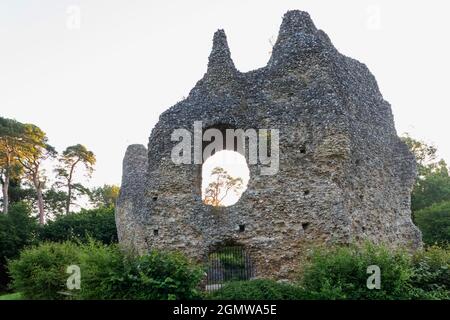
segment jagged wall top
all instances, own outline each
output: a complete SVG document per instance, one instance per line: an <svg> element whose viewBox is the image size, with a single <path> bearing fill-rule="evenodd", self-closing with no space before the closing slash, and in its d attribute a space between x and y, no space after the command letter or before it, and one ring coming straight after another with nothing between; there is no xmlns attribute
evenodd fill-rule
<svg viewBox="0 0 450 320"><path fill-rule="evenodd" d="M300 10L291 10L285 14L280 28L277 40L274 46L270 60L266 67L274 66L280 61L285 61L287 56L295 57L298 53L297 50L306 50L311 49L325 43L331 45L331 43L326 35L322 31L317 29L308 13ZM220 29L214 33L213 42L213 46L209 58L207 74L214 74L225 73L229 75L238 72L231 57L226 35L224 29Z"/></svg>

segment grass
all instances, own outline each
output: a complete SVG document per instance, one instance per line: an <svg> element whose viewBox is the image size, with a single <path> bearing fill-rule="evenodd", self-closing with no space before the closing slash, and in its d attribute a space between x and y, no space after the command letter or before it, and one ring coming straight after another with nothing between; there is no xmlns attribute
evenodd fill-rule
<svg viewBox="0 0 450 320"><path fill-rule="evenodd" d="M13 300L21 300L22 298L22 297L21 293L12 293L10 294L6 294L0 295L0 301Z"/></svg>

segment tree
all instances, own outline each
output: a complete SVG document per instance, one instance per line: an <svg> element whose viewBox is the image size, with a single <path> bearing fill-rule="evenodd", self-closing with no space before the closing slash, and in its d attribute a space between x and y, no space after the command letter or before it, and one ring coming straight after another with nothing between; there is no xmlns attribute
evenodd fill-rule
<svg viewBox="0 0 450 320"><path fill-rule="evenodd" d="M450 201L450 178L447 165L444 160L438 160L436 147L428 145L425 142L413 139L409 135L405 135L402 139L408 146L416 158L418 171L418 176L412 194L412 211L414 212L440 202L445 201Z"/></svg>
<svg viewBox="0 0 450 320"><path fill-rule="evenodd" d="M450 178L446 164L442 162L439 167L423 176L418 178L412 193L412 209L414 213L419 210L444 201L450 201Z"/></svg>
<svg viewBox="0 0 450 320"><path fill-rule="evenodd" d="M52 187L44 192L43 196L44 198L44 205L46 212L51 214L53 216L57 216L62 214L65 213L66 207L67 194L65 191L54 189L56 188Z"/></svg>
<svg viewBox="0 0 450 320"><path fill-rule="evenodd" d="M90 195L90 199L93 204L98 208L105 207L115 207L115 205L119 195L120 189L117 185L106 185L106 184L102 187L98 187L91 190Z"/></svg>
<svg viewBox="0 0 450 320"><path fill-rule="evenodd" d="M41 166L44 160L55 157L57 153L54 148L47 143L48 139L45 133L41 129L34 125L25 123L24 128L23 140L17 145L18 155L18 160L24 170L25 178L31 183L35 190L39 214L39 222L44 225L45 221L45 213L43 191L45 185L46 179L44 172Z"/></svg>
<svg viewBox="0 0 450 320"><path fill-rule="evenodd" d="M209 205L216 206L223 206L223 201L231 190L237 194L243 187L243 182L242 178L234 178L229 175L227 171L220 167L216 167L211 171L211 176L213 180L208 186L205 191L204 196L204 203Z"/></svg>
<svg viewBox="0 0 450 320"><path fill-rule="evenodd" d="M74 174L76 169L79 164L83 164L86 170L88 177L90 177L93 171L93 167L96 162L96 158L93 152L88 150L85 146L78 144L66 148L66 149L62 154L59 160L60 164L56 171L59 178L64 182L60 183L67 188L66 211L67 215L70 211L70 206L74 198L74 190L78 191L81 193L86 193L87 189L80 184L74 184Z"/></svg>
<svg viewBox="0 0 450 320"><path fill-rule="evenodd" d="M100 208L87 210L83 209L79 212L68 215L59 215L53 220L49 221L44 227L40 229L40 241L58 242L71 241L75 240L77 242L89 243L92 240L102 241L105 244L117 243L117 231L115 221L115 217L114 208L111 207L107 208Z"/></svg>
<svg viewBox="0 0 450 320"><path fill-rule="evenodd" d="M31 211L28 205L24 203L11 203L8 215L0 215L0 292L7 290L8 286L9 278L6 266L7 260L17 258L21 250L26 247L37 243L38 231L38 226L36 218L31 217Z"/></svg>
<svg viewBox="0 0 450 320"><path fill-rule="evenodd" d="M37 198L37 194L35 190L32 186L23 185L19 179L12 179L10 183L9 193L10 205L21 202L26 204L35 211L39 210L38 209ZM65 191L59 190L52 186L51 188L43 191L44 207L45 212L47 217L50 215L55 216L65 213L65 209L67 194Z"/></svg>
<svg viewBox="0 0 450 320"><path fill-rule="evenodd" d="M9 203L10 205L21 202L25 203L31 206L36 200L36 193L33 187L27 185L22 183L23 176L15 177L11 178L10 182L8 195L9 197Z"/></svg>
<svg viewBox="0 0 450 320"><path fill-rule="evenodd" d="M21 167L18 161L18 152L17 145L21 143L23 139L24 129L24 125L17 121L0 117L0 182L2 186L3 204L3 213L7 214L9 205L9 188L11 179L20 176L21 172Z"/></svg>
<svg viewBox="0 0 450 320"><path fill-rule="evenodd" d="M437 161L437 149L435 146L429 145L422 141L417 140L411 137L407 133L401 138L406 144L410 150L415 156L418 170L418 176L423 177L432 172L443 163L445 164L444 160Z"/></svg>
<svg viewBox="0 0 450 320"><path fill-rule="evenodd" d="M416 222L423 234L423 239L426 244L432 245L436 243L441 245L445 245L450 244L450 201L449 201L436 204L420 210L416 212L415 217Z"/></svg>

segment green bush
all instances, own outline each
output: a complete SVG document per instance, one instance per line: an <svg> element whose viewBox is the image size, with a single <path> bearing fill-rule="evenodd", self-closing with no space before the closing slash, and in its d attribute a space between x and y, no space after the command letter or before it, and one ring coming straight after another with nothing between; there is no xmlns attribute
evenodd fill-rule
<svg viewBox="0 0 450 320"><path fill-rule="evenodd" d="M19 259L9 262L9 268L10 274L13 279L12 284L12 288L16 291L22 293L25 298L30 299L63 299L65 296L60 292L67 292L66 281L69 276L66 272L68 265L80 265L80 248L76 244L69 242L63 243L44 243L36 247L23 250L20 255Z"/></svg>
<svg viewBox="0 0 450 320"><path fill-rule="evenodd" d="M8 277L6 265L8 259L16 258L19 254L20 250L25 247L36 243L37 239L37 233L38 225L36 219L31 217L29 207L23 203L16 203L9 206L9 211L7 215L0 215L0 292L6 290L10 279Z"/></svg>
<svg viewBox="0 0 450 320"><path fill-rule="evenodd" d="M390 251L387 247L367 244L363 247L354 246L344 247L336 247L324 249L317 249L312 253L310 264L305 267L302 277L301 282L304 287L309 293L313 299L404 299L408 298L409 286L408 280L411 275L411 270L407 253L400 251ZM378 265L382 272L382 286L381 290L369 290L367 287L367 280L369 276L367 273L367 268L372 265Z"/></svg>
<svg viewBox="0 0 450 320"><path fill-rule="evenodd" d="M23 250L18 259L10 262L9 267L13 280L12 288L28 299L119 299L142 300L195 299L202 298L198 288L204 273L202 269L180 254L154 251L144 256L125 255L116 244L106 245L93 241L83 244L77 244L72 242L54 243L46 243ZM412 253L368 244L362 247L357 246L321 248L313 250L308 262L304 267L297 285L276 282L272 280L257 280L227 283L221 289L205 296L210 299L233 300L283 300L318 299L450 299L450 250L434 247ZM62 293L67 293L66 282L70 275L66 273L67 267L74 264L80 266L81 274L81 290L72 291L71 297ZM366 287L368 276L367 267L371 265L378 265L381 270L381 290L370 290Z"/></svg>
<svg viewBox="0 0 450 320"><path fill-rule="evenodd" d="M404 250L396 249L390 249L385 246L367 244L361 247L354 245L346 247L321 248L313 251L309 263L302 272L300 282L302 286L308 293L309 298L314 299L371 299L386 300L425 299L445 299L449 297L448 287L441 286L449 281L443 279L448 276L448 251L444 250L431 249L426 251L420 251L413 256ZM367 267L375 264L381 268L381 290L368 290L367 285Z"/></svg>
<svg viewBox="0 0 450 320"><path fill-rule="evenodd" d="M418 251L412 258L413 268L413 272L411 280L413 286L416 290L418 297L423 296L433 299L450 299L450 250L435 246L431 246L425 250Z"/></svg>
<svg viewBox="0 0 450 320"><path fill-rule="evenodd" d="M417 225L423 233L423 240L426 244L431 245L436 243L442 245L450 244L450 201L432 205L424 209L415 212L415 221Z"/></svg>
<svg viewBox="0 0 450 320"><path fill-rule="evenodd" d="M341 300L345 299L358 300L376 299L381 300L432 299L450 299L450 250L437 247L431 247L412 253L399 249L394 249L381 245L366 244L362 246L339 246L314 249L303 267L298 283L294 285L276 283L271 280L260 280L228 283L218 291L211 293L208 297L213 299L236 300L265 300L306 299ZM371 274L367 274L367 268L373 265L379 266L381 270L381 290L369 290L366 283Z"/></svg>
<svg viewBox="0 0 450 320"><path fill-rule="evenodd" d="M96 299L109 300L114 299L137 300L149 300L196 299L200 297L198 286L204 274L202 269L192 264L182 254L153 251L143 256L125 256L118 251L104 246L103 251L90 249L83 259L82 267L83 273L83 283L80 295L82 299Z"/></svg>
<svg viewBox="0 0 450 320"><path fill-rule="evenodd" d="M114 208L109 208L103 207L103 208L88 210L83 210L78 213L73 213L66 215L60 215L53 221L49 221L47 225L43 226L40 235L41 241L65 242L63 241L71 240L80 241L86 243L91 238L99 241L105 244L116 243L117 241L117 233L114 212Z"/></svg>
<svg viewBox="0 0 450 320"><path fill-rule="evenodd" d="M197 288L203 276L202 269L192 264L182 255L175 253L166 253L154 251L144 256L126 256L119 249L117 245L105 245L98 242L91 241L86 244L76 244L71 242L55 243L44 243L37 247L24 250L21 254L19 259L11 262L9 266L11 275L13 279L12 286L15 291L22 293L25 298L32 299L120 299L143 300L190 299L199 298L200 294ZM61 293L67 293L66 282L69 276L66 272L69 265L79 265L81 273L81 290L73 290L69 296Z"/></svg>
<svg viewBox="0 0 450 320"><path fill-rule="evenodd" d="M222 288L208 295L208 298L218 300L300 300L305 298L306 296L305 292L299 287L291 284L283 283L279 283L273 280L263 279L258 279L258 280L231 282L225 284Z"/></svg>
<svg viewBox="0 0 450 320"><path fill-rule="evenodd" d="M147 255L135 258L128 257L126 261L124 278L119 279L123 281L121 299L154 300L164 300L197 299L201 296L198 287L204 275L204 271L199 267L191 264L188 259L178 253L165 253L156 251L152 251Z"/></svg>
<svg viewBox="0 0 450 320"><path fill-rule="evenodd" d="M126 289L125 281L126 265L123 254L117 245L101 245L92 241L87 244L83 245L83 250L80 250L81 269L82 279L81 291L77 292L77 298L89 300L89 299L104 300L121 299Z"/></svg>

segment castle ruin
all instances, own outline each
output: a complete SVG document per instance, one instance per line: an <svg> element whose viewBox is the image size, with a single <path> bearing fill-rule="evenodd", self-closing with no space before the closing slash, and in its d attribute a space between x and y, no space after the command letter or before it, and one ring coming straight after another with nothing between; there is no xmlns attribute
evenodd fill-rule
<svg viewBox="0 0 450 320"><path fill-rule="evenodd" d="M143 253L152 248L182 251L191 258L203 262L214 248L230 241L244 246L249 253L255 266L256 276L283 279L292 278L300 259L311 243L349 243L367 240L414 247L421 246L421 234L411 221L410 196L416 175L415 158L397 135L390 105L383 99L374 77L365 65L338 52L324 32L317 29L306 12L290 11L285 14L270 60L265 67L244 73L237 70L231 58L224 31L220 30L215 33L206 74L194 87L187 98L165 111L152 131L147 149L141 145L129 145L124 159L122 187L116 211L116 218L120 243ZM172 131L182 128L192 131L194 121L202 121L204 128L260 129L265 128L279 128L279 172L273 175L261 175L261 164L249 164L250 178L247 189L235 206L217 208L204 204L201 195L202 164L175 164L170 156L176 142L171 140Z"/></svg>

